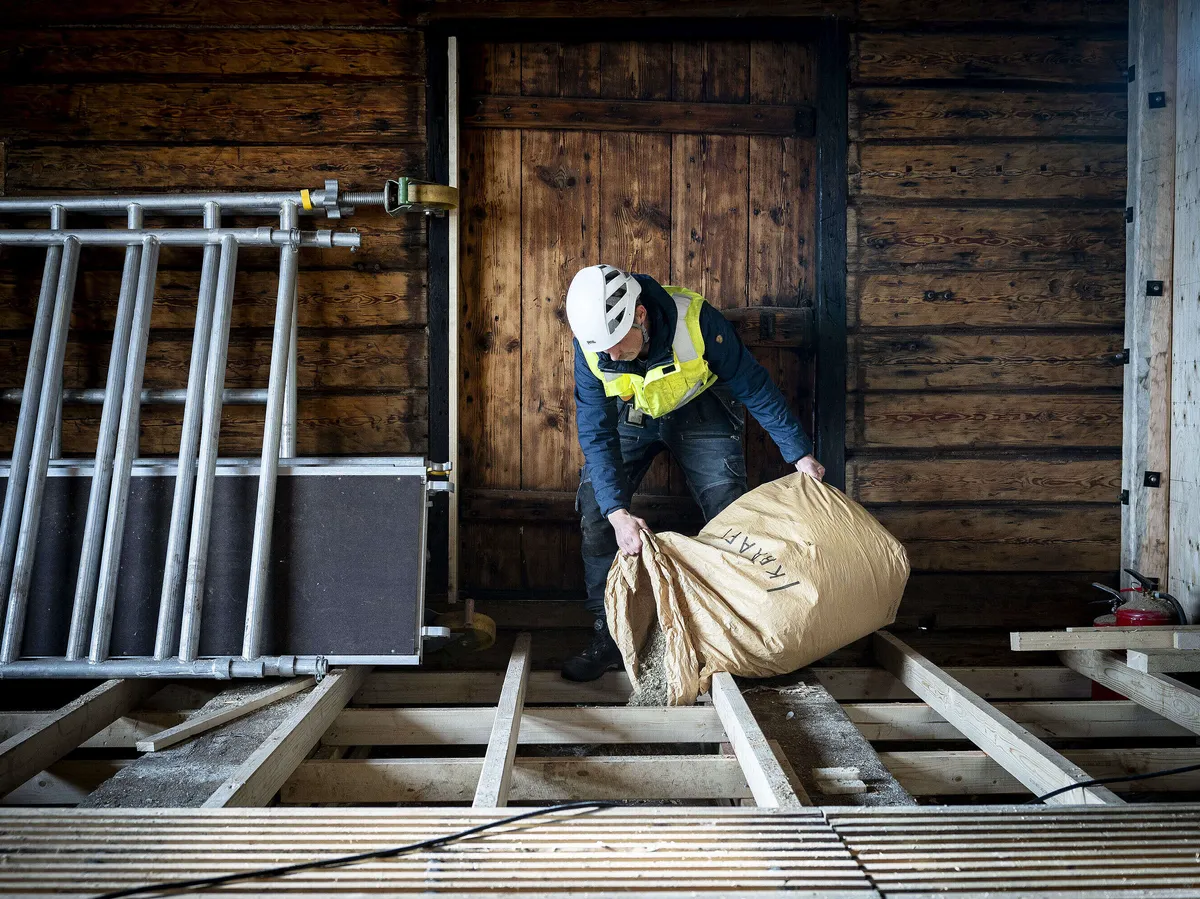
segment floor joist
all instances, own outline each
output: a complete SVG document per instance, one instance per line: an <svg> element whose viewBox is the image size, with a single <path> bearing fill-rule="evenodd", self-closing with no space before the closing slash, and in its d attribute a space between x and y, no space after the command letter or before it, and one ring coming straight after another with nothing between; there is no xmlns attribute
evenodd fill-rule
<svg viewBox="0 0 1200 899"><path fill-rule="evenodd" d="M792 788L787 776L781 767L732 676L722 671L712 676L711 692L713 704L758 806L762 807L795 808L803 804Z"/></svg>
<svg viewBox="0 0 1200 899"><path fill-rule="evenodd" d="M1167 676L1136 671L1111 652L1088 650L1072 650L1058 653L1064 664L1081 674L1123 695L1156 713L1200 735L1200 690Z"/></svg>
<svg viewBox="0 0 1200 899"><path fill-rule="evenodd" d="M495 713L493 724L472 804L477 808L505 807L509 800L509 790L518 741L531 661L531 637L529 633L520 633L516 639Z"/></svg>
<svg viewBox="0 0 1200 899"><path fill-rule="evenodd" d="M157 683L151 680L124 679L107 681L0 744L0 797L19 786L49 765L62 758L92 736L135 707L157 689Z"/></svg>
<svg viewBox="0 0 1200 899"><path fill-rule="evenodd" d="M1034 631L1010 633L1011 650L1018 651L1102 650L1147 649L1170 649L1174 647L1177 636L1187 637L1200 635L1200 626L1125 627L1069 628L1063 631Z"/></svg>
<svg viewBox="0 0 1200 899"><path fill-rule="evenodd" d="M317 743L337 715L360 687L368 669L360 665L331 672L306 696L304 700L236 772L215 791L203 805L207 808L262 806L270 800Z"/></svg>
<svg viewBox="0 0 1200 899"><path fill-rule="evenodd" d="M1052 749L1026 729L1001 713L893 635L880 631L875 634L875 652L880 663L1037 796L1092 779L1088 773ZM1104 786L1091 786L1063 793L1047 801L1057 804L1118 804L1123 801Z"/></svg>
<svg viewBox="0 0 1200 899"><path fill-rule="evenodd" d="M1188 730L1133 702L1117 701L1069 700L1065 701L997 702L993 704L996 709L1042 739L1114 739L1184 737L1192 735ZM876 741L964 741L966 737L933 708L923 703L852 703L843 705L845 712L868 740Z"/></svg>

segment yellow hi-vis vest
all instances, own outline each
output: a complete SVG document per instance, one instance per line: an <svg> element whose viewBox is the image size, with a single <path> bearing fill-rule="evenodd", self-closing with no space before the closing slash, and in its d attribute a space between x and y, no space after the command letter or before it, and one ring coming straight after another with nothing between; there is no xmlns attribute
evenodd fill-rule
<svg viewBox="0 0 1200 899"><path fill-rule="evenodd" d="M628 373L601 371L597 353L585 351L586 360L592 372L602 381L606 395L631 400L639 411L657 418L679 408L699 395L717 380L704 358L704 341L700 326L700 314L706 300L700 294L683 288L663 286L677 305L676 327L672 343L673 360L648 370L644 376Z"/></svg>

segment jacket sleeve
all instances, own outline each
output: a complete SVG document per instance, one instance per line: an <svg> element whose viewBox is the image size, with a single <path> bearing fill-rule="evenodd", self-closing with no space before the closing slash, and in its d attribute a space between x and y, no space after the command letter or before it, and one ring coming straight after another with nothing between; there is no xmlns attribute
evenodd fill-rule
<svg viewBox="0 0 1200 899"><path fill-rule="evenodd" d="M701 310L700 325L705 344L704 356L714 374L727 386L735 398L743 403L776 444L786 461L792 464L813 452L813 444L787 405L780 391L767 372L753 357L741 341L734 328L715 307L705 303Z"/></svg>
<svg viewBox="0 0 1200 899"><path fill-rule="evenodd" d="M620 446L617 399L606 395L602 384L588 366L586 358L577 341L574 342L575 359L574 363L576 414L578 439L585 458L586 473L592 484L601 513L607 517L613 511L629 508L630 492L625 476Z"/></svg>

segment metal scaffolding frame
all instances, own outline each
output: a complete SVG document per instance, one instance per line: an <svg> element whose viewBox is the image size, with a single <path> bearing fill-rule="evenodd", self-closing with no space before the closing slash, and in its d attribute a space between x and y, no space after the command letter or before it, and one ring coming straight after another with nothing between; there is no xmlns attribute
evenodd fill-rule
<svg viewBox="0 0 1200 899"><path fill-rule="evenodd" d="M279 459L296 456L297 260L301 247L358 249L361 239L356 230L300 230L302 215L338 221L362 206L382 206L390 214L442 211L454 198L435 185L421 185L403 178L387 182L382 192L342 192L332 179L321 189L278 192L0 198L0 216L48 216L48 227L0 229L0 247L45 247L46 257L23 390L0 393L0 399L21 403L8 484L0 525L0 609L4 619L0 650L0 676L189 676L200 677L322 675L327 665L324 657L262 657L261 650ZM183 403L184 413L153 659L112 659L109 654L132 466L137 456L142 402ZM103 405L65 657L58 659L20 659L47 469L59 452L63 400ZM226 403L265 403L266 418L259 470L248 600L241 657L197 658L222 407ZM63 390L63 369L80 253L84 245L126 248L106 385L103 390ZM182 391L142 390L159 253L162 246L202 247L201 275L187 387ZM267 390L224 390L237 253L242 246L279 250L279 278ZM126 228L67 228L67 218L82 214L125 217ZM222 215L276 217L278 226L222 228ZM197 227L146 228L145 215L201 219Z"/></svg>

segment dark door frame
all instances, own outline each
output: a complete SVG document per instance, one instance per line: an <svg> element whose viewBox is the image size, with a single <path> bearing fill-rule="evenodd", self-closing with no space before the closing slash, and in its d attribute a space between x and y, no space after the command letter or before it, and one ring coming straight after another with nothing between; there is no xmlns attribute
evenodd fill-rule
<svg viewBox="0 0 1200 899"><path fill-rule="evenodd" d="M432 24L426 28L426 118L428 178L439 183L448 183L448 39L453 36L462 40L587 42L611 40L715 40L737 38L816 42L818 88L815 109L817 156L817 234L814 308L816 455L826 469L826 482L844 490L847 350L847 308L846 243L849 39L845 21L831 17L817 19L791 18L676 18L628 20L596 19L464 19ZM429 355L429 459L439 462L449 458L449 243L448 218L429 219L427 264ZM431 594L445 593L448 573L448 506L439 500L430 512L428 589Z"/></svg>

